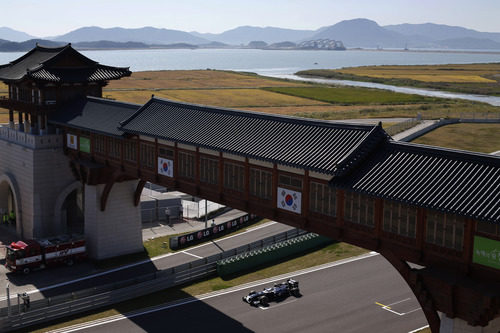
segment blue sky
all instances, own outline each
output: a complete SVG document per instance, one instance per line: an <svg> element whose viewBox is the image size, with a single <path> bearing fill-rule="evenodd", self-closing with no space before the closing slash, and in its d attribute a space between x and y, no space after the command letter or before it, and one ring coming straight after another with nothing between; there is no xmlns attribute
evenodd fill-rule
<svg viewBox="0 0 500 333"><path fill-rule="evenodd" d="M0 6L0 25L23 31L38 37L59 35L84 26L117 27L136 28L146 26L191 31L218 33L243 25L280 27L298 29L315 29L337 23L343 20L357 18L369 18L382 25L406 23L424 23L428 22L451 25L457 25L481 31L500 32L500 0L494 0L162 0L2 0Z"/></svg>

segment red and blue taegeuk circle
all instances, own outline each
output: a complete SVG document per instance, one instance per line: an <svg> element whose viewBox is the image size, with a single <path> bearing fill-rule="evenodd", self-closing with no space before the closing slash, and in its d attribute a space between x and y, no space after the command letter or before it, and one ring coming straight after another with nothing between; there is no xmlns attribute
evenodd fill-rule
<svg viewBox="0 0 500 333"><path fill-rule="evenodd" d="M293 199L292 195L288 194L285 197L285 203L289 206L291 206L293 203Z"/></svg>
<svg viewBox="0 0 500 333"><path fill-rule="evenodd" d="M163 171L167 172L168 170L168 163L167 162L163 162Z"/></svg>

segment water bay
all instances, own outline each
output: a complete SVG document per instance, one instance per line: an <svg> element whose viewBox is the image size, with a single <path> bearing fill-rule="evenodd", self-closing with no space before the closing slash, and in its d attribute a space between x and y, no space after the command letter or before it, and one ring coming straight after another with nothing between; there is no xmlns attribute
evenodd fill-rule
<svg viewBox="0 0 500 333"><path fill-rule="evenodd" d="M421 51L414 52L397 50L393 51L384 50L380 51L372 50L325 51L313 50L273 50L239 49L146 49L144 50L93 50L81 51L87 56L103 64L115 66L128 67L133 71L168 70L214 69L225 70L246 71L266 75L292 74L300 70L319 68L335 68L370 65L405 65L486 63L500 61L500 54L491 52L455 52ZM0 64L4 64L16 59L24 54L24 52L1 52L0 57Z"/></svg>

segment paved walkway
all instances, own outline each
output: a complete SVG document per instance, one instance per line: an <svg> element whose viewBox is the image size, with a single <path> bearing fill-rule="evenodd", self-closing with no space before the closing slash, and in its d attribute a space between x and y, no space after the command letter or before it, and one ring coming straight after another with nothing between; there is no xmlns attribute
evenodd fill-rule
<svg viewBox="0 0 500 333"><path fill-rule="evenodd" d="M433 125L439 121L437 120L423 120L421 123L409 129L399 133L393 136L393 139L397 141L405 141L404 139L412 135L414 135L413 134Z"/></svg>

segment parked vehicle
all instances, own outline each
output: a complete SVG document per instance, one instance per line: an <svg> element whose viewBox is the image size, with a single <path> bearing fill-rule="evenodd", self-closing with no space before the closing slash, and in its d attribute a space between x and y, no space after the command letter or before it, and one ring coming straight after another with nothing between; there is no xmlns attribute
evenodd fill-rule
<svg viewBox="0 0 500 333"><path fill-rule="evenodd" d="M291 295L297 297L300 295L299 290L299 285L298 281L289 278L286 282L278 283L270 288L266 288L259 292L251 291L248 296L242 297L243 301L248 303L253 306L268 306L269 302L278 300L283 299Z"/></svg>
<svg viewBox="0 0 500 333"><path fill-rule="evenodd" d="M6 249L5 266L11 271L18 272L22 272L26 274L35 269L41 269L50 266L54 266L62 264L72 265L77 261L82 260L87 258L86 246L83 236L79 235L63 235L46 239L31 240L12 242Z"/></svg>

